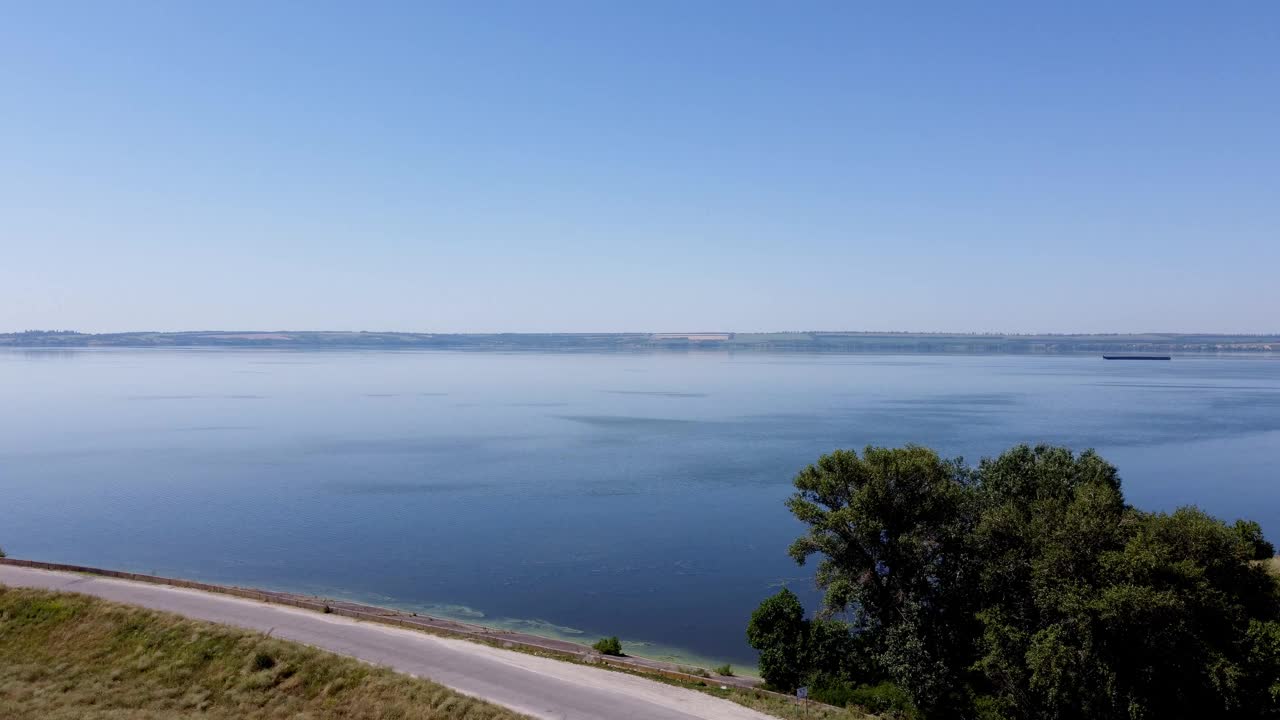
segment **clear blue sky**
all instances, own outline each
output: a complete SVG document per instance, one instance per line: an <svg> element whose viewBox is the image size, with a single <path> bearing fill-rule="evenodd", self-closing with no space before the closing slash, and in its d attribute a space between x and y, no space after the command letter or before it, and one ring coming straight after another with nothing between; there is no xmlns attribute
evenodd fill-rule
<svg viewBox="0 0 1280 720"><path fill-rule="evenodd" d="M982 331L1280 331L1280 2L906 3L872 2L461 2L455 3L165 2L8 2L0 12L0 329L378 329L460 331L871 329Z"/></svg>

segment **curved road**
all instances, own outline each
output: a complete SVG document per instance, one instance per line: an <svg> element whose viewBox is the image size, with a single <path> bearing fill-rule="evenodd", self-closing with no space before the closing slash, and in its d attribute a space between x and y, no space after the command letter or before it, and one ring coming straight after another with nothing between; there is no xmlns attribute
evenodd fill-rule
<svg viewBox="0 0 1280 720"><path fill-rule="evenodd" d="M461 692L497 703L533 717L560 720L632 719L637 720L775 720L766 715L705 694L622 673L608 671L495 648L476 643L213 593L93 576L0 565L0 584L84 593L119 602L180 614L187 617L252 629L430 679Z"/></svg>

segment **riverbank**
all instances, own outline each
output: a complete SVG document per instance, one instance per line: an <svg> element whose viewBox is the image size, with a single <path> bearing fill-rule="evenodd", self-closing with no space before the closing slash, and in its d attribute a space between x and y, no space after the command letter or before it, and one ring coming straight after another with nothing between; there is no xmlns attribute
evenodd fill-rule
<svg viewBox="0 0 1280 720"><path fill-rule="evenodd" d="M709 668L700 668L635 656L606 656L583 644L406 611L345 600L270 590L213 584L175 578L74 565L10 558L0 558L0 565L91 575L226 595L398 627L461 638L503 648L535 653L557 655L574 661L608 666L686 683L712 682L736 688L753 689L758 683L754 678L716 675Z"/></svg>
<svg viewBox="0 0 1280 720"><path fill-rule="evenodd" d="M796 719L808 715L817 720L846 720L865 716L856 710L803 707L790 697L757 689L747 689L703 680L687 681L660 673L599 663L558 653L457 637L446 633L400 627L377 618L359 620L339 614L338 607L305 609L251 595L251 589L230 588L234 593L207 592L186 581L162 578L167 583L126 579L127 573L90 574L31 567L50 564L15 561L0 563L0 586L69 592L239 628L341 654L415 676L429 678L449 688L534 717L561 720L597 720L603 717L642 717L652 720L765 720L770 717Z"/></svg>

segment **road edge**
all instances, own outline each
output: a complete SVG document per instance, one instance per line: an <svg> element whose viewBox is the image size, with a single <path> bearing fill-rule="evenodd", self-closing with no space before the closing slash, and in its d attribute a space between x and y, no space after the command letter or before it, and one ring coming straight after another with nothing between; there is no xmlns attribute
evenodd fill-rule
<svg viewBox="0 0 1280 720"><path fill-rule="evenodd" d="M671 663L643 658L606 656L586 646L564 641L539 638L525 634L371 605L284 592L215 584L169 577L77 565L4 557L0 557L0 565L83 574L227 595L385 625L471 641L506 649L553 656L558 659L664 679L695 686L714 683L795 701L791 696L762 689L750 680L738 677L713 675L705 669L696 668L709 674L702 675L683 672Z"/></svg>

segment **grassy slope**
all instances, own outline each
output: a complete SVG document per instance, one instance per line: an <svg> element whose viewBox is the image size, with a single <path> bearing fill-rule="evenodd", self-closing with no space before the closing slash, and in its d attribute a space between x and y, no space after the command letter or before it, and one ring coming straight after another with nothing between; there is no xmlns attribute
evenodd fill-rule
<svg viewBox="0 0 1280 720"><path fill-rule="evenodd" d="M143 720L198 715L203 718L402 718L406 720L514 720L522 715L459 694L437 684L296 644L241 630L117 604L85 596L0 587L0 714L8 720Z"/></svg>
<svg viewBox="0 0 1280 720"><path fill-rule="evenodd" d="M803 705L787 701L759 692L737 690L728 692L719 692L711 691L711 693L766 714L786 720L876 720L876 716L872 715L853 707L846 709L814 702Z"/></svg>

